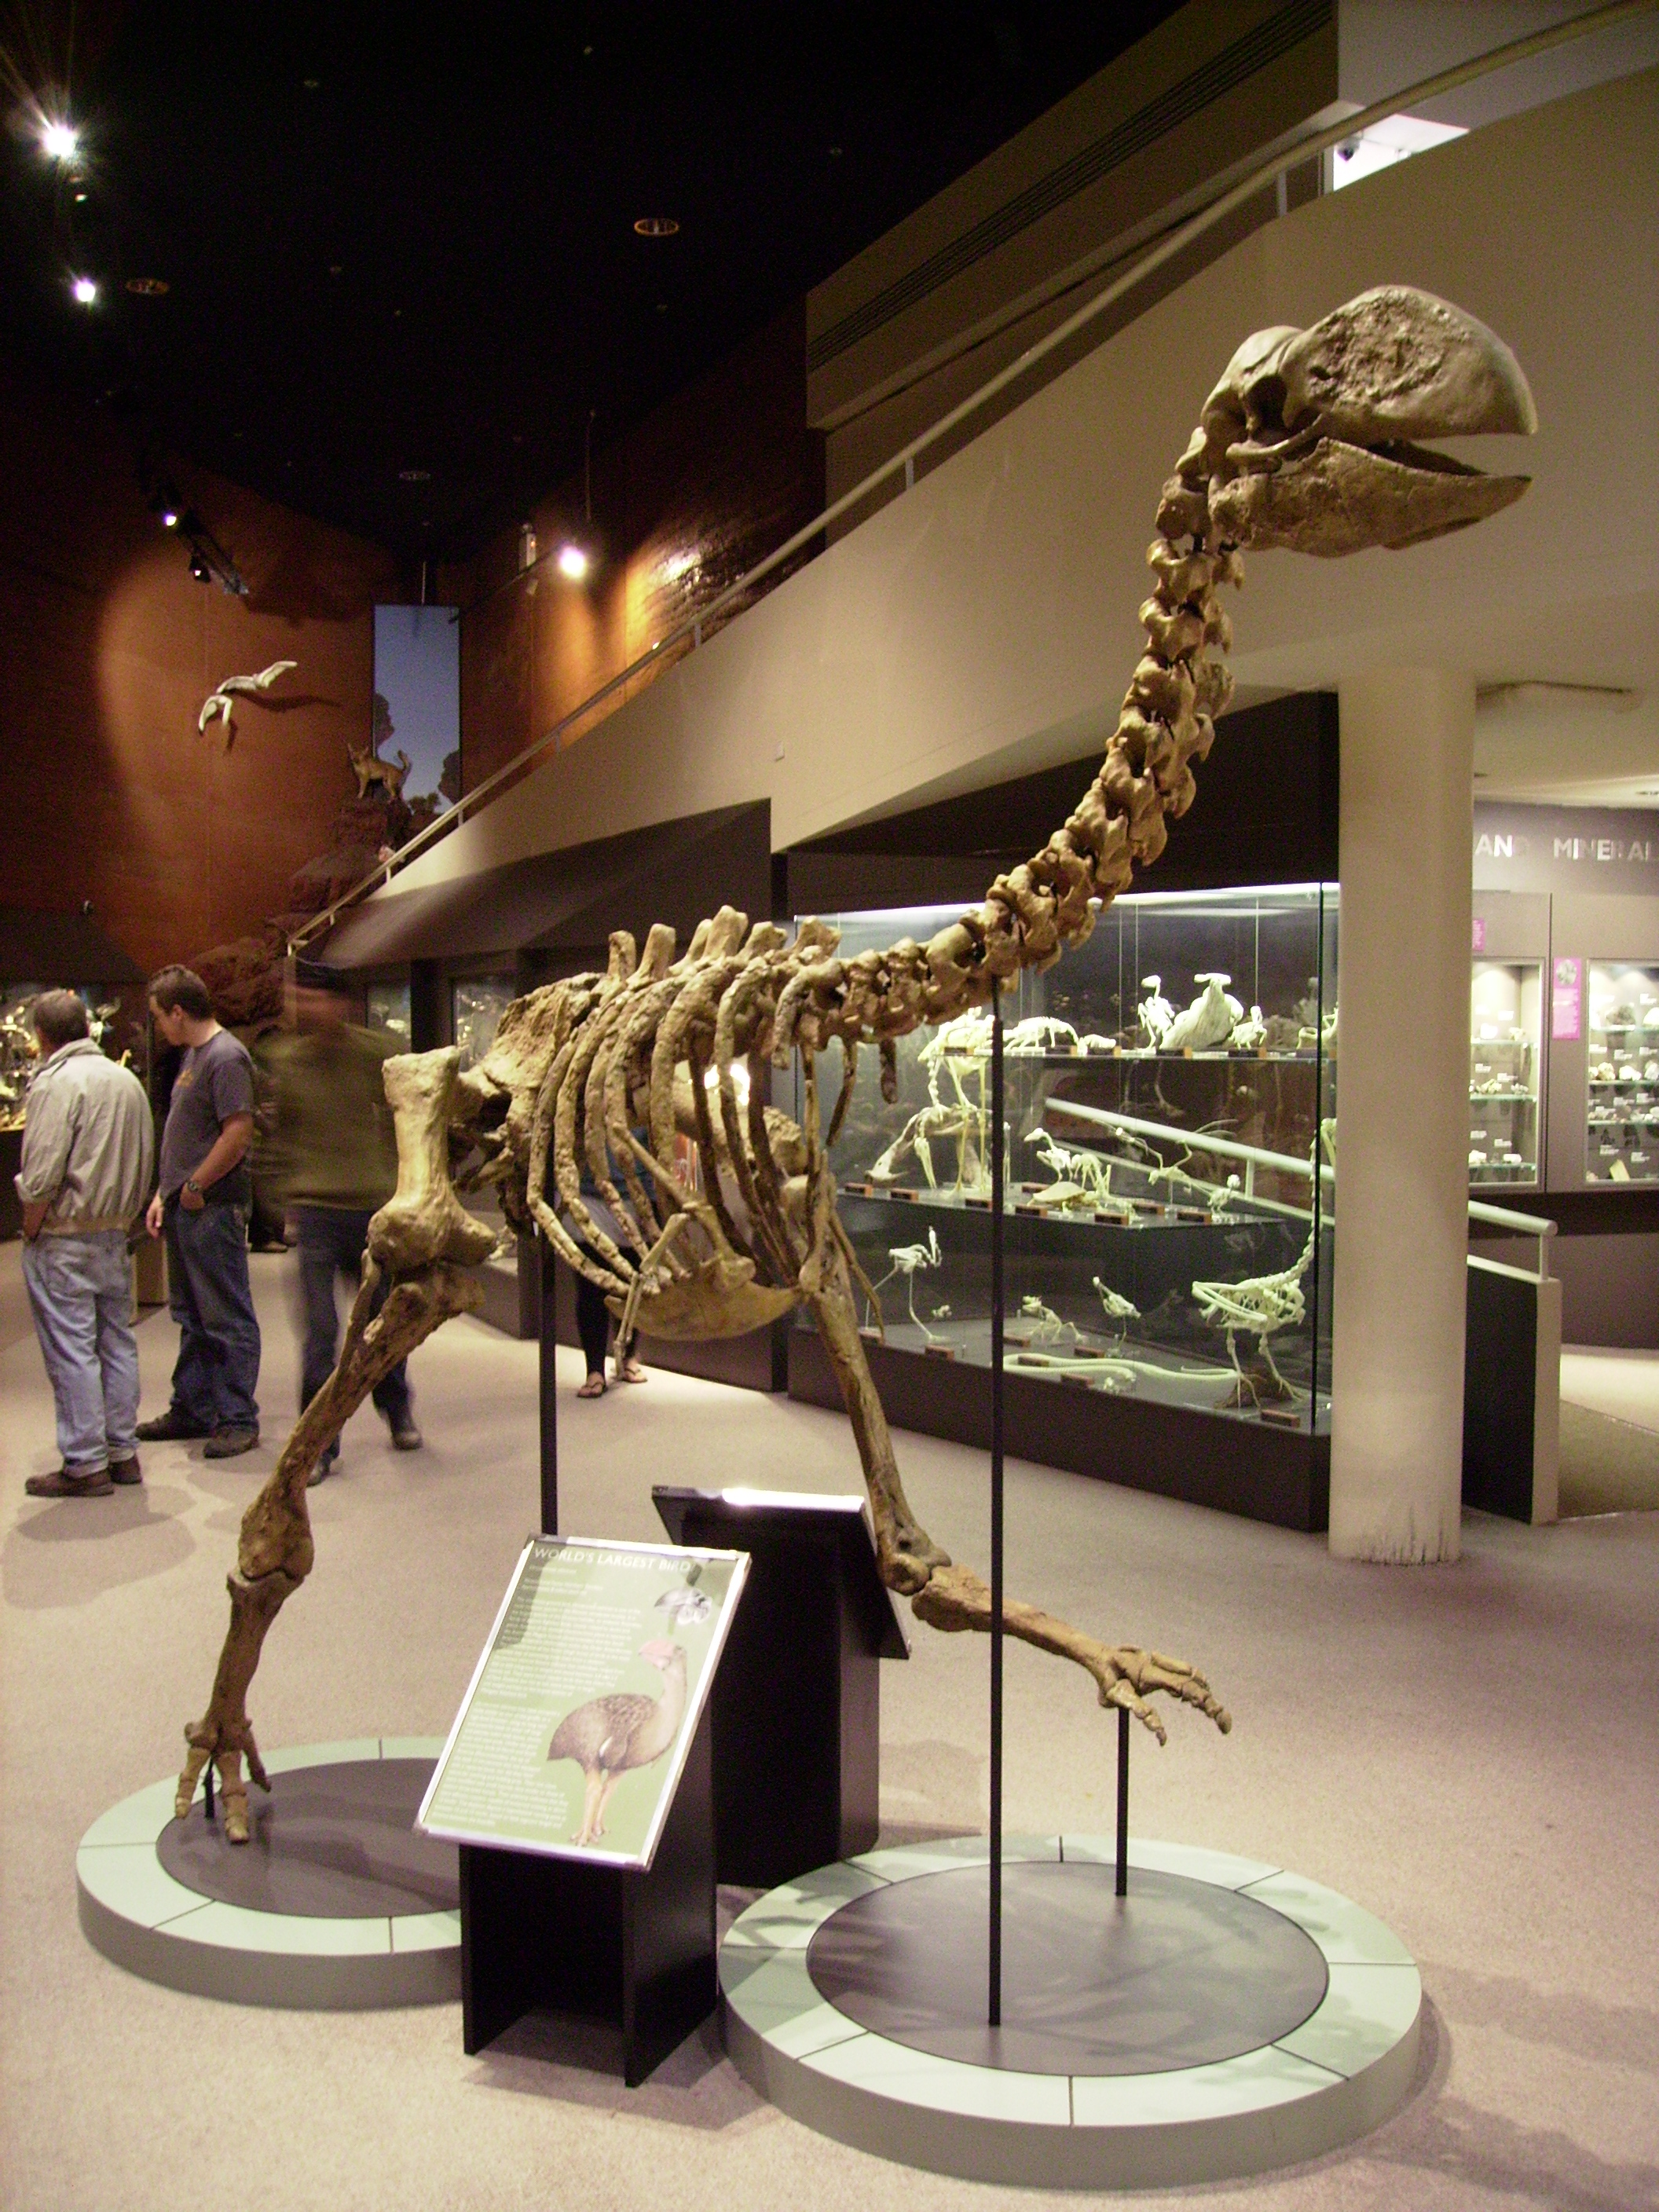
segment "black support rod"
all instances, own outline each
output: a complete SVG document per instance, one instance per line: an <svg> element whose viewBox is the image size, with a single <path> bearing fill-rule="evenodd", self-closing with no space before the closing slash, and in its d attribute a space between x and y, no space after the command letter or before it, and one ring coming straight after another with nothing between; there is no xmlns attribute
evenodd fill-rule
<svg viewBox="0 0 1659 2212"><path fill-rule="evenodd" d="M540 1532L546 1535L558 1533L557 1467L556 1258L550 1241L538 1229L533 1247L539 1269L538 1310L540 1470Z"/></svg>
<svg viewBox="0 0 1659 2212"><path fill-rule="evenodd" d="M1127 1897L1127 1881L1128 1798L1130 1741L1130 1713L1121 1706L1118 1710L1115 1895L1120 1898Z"/></svg>
<svg viewBox="0 0 1659 2212"><path fill-rule="evenodd" d="M1000 2025L1002 1987L1003 1612L1004 1595L1004 1036L1000 989L993 994L990 1127L992 1203L991 1434L990 1558L991 1561L989 1826L988 2025Z"/></svg>

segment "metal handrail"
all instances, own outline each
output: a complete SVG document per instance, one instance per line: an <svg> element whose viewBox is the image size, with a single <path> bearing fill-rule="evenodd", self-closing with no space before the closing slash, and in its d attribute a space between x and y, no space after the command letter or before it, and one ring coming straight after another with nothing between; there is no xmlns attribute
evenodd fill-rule
<svg viewBox="0 0 1659 2212"><path fill-rule="evenodd" d="M1468 1210L1471 1221L1517 1235L1538 1239L1538 1261L1535 1272L1540 1280L1549 1279L1548 1241L1558 1234L1558 1224L1553 1221L1470 1200Z"/></svg>
<svg viewBox="0 0 1659 2212"><path fill-rule="evenodd" d="M1146 276L1285 174L1380 122L1489 74L1654 9L1659 0L1612 0L1612 3L1509 43L1407 88L1275 155L1144 252L1104 288L836 501L697 612L684 620L470 792L288 939L289 955L335 922L341 912L375 889L473 812L483 800L529 765L594 708L661 660L667 649L688 638L699 647L704 626L894 476L903 474L907 490L914 484L916 459L1073 337ZM520 576L532 575L550 555L521 570Z"/></svg>

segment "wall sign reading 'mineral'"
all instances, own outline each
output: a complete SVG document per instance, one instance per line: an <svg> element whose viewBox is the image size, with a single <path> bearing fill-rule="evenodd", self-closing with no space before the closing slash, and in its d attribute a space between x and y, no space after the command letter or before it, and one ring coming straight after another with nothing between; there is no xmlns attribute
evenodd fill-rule
<svg viewBox="0 0 1659 2212"><path fill-rule="evenodd" d="M416 1825L435 1837L644 1869L651 1864L750 1565L745 1553L538 1537L527 1540L422 1803Z"/></svg>

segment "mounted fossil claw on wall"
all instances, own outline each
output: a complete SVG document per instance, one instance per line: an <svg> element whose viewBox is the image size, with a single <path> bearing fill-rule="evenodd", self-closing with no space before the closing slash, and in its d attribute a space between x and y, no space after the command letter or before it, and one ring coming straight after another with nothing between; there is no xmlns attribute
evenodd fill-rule
<svg viewBox="0 0 1659 2212"><path fill-rule="evenodd" d="M842 960L835 929L808 921L795 936L723 907L680 951L667 927L612 938L607 969L545 986L509 1006L483 1063L458 1078L452 1052L387 1063L404 1176L371 1231L372 1279L392 1286L377 1318L361 1293L337 1369L307 1412L243 1526L229 1632L207 1714L189 1727L181 1809L210 1757L224 1778L229 1836L247 1834L241 1758L261 1781L245 1698L270 1621L312 1565L305 1475L379 1376L448 1316L478 1302L470 1268L494 1239L464 1214L448 1181L453 1158L463 1160L463 1188L489 1181L514 1226L536 1226L569 1266L599 1287L626 1328L682 1340L736 1334L800 1305L817 1324L848 1408L868 1490L880 1574L926 1623L949 1632L991 1627L991 1590L933 1541L909 1506L858 1325L856 1289L869 1291L838 1218L826 1153L848 1108L859 1052L873 1045L890 1077L896 1038L981 1010L1023 969L1046 968L1091 933L1096 911L1164 850L1167 818L1186 811L1231 689L1220 587L1240 581L1242 552L1273 544L1326 556L1402 544L1466 526L1519 497L1523 479L1486 479L1421 449L1420 439L1531 428L1533 404L1513 357L1480 323L1429 295L1391 286L1365 294L1304 333L1274 329L1240 348L1162 496L1148 562L1156 582L1140 612L1147 639L1098 774L1041 850L924 946L909 939ZM1225 1730L1231 1721L1197 1668L1135 1645L1109 1644L1023 1603L1004 1604L1006 1632L1083 1668L1105 1705L1127 1709L1163 1741L1156 1696L1193 1705ZM804 1110L799 1124L767 1103L772 1072L799 1058ZM839 1079L826 1120L823 1069L838 1048ZM678 1170L683 1139L699 1158L696 1187Z"/></svg>

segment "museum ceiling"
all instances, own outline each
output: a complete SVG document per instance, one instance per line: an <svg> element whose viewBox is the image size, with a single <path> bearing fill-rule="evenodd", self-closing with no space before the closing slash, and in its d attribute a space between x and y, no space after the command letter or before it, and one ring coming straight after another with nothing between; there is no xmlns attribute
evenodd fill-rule
<svg viewBox="0 0 1659 2212"><path fill-rule="evenodd" d="M581 463L585 434L602 447L1170 14L1170 0L956 0L695 10L647 3L415 11L299 1L252 11L184 0L3 0L0 38L9 105L0 240L0 331L26 359L124 412L139 438L412 557L463 557ZM79 149L54 161L41 148L42 124L65 115L79 128ZM88 305L71 295L76 276L98 284Z"/></svg>

